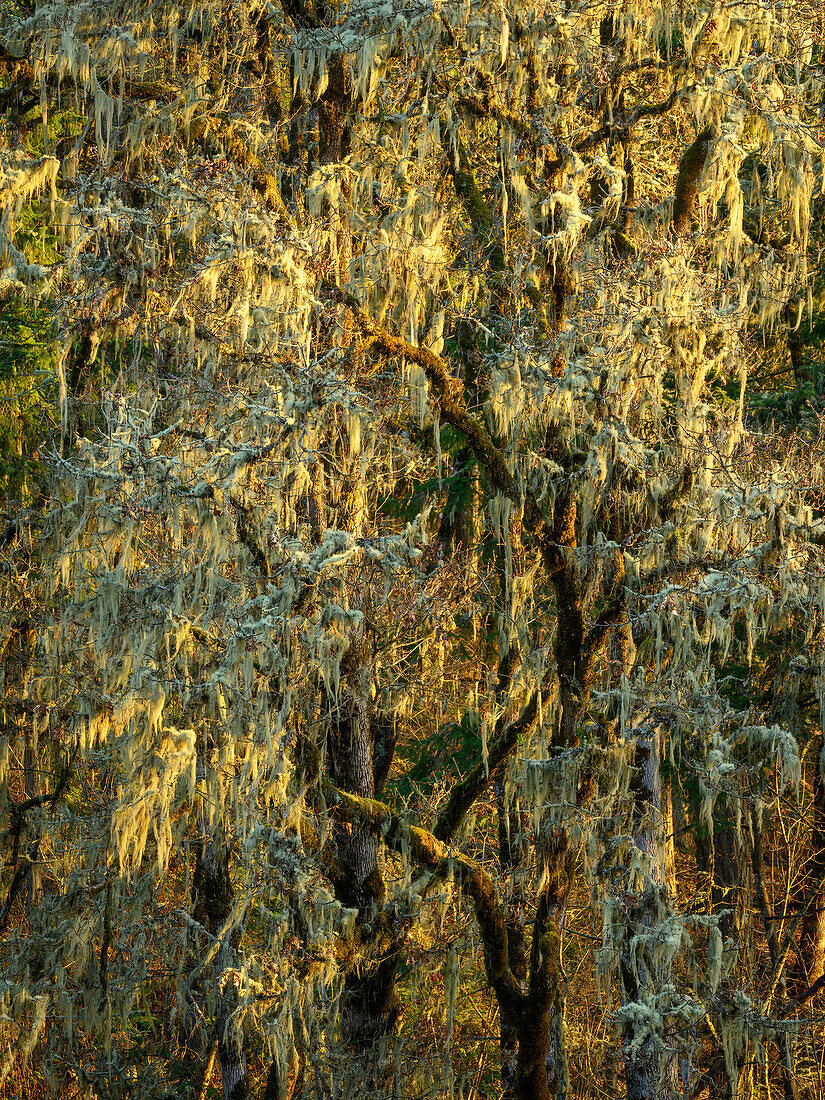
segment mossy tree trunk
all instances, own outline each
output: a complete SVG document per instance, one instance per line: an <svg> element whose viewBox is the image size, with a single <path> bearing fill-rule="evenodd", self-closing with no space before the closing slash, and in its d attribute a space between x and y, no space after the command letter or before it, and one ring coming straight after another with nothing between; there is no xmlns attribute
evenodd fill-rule
<svg viewBox="0 0 825 1100"><path fill-rule="evenodd" d="M248 1100L250 1085L242 1026L233 1018L238 1002L238 988L235 973L237 954L232 938L223 932L223 939L215 959L210 987L217 1000L214 1022L214 1037L217 1043L217 1055L221 1070L223 1100ZM230 849L222 825L212 828L202 812L200 818L200 837L196 847L196 858L194 878L194 917L213 938L220 935L232 911L233 895L230 867Z"/></svg>
<svg viewBox="0 0 825 1100"><path fill-rule="evenodd" d="M623 1017L622 1030L627 1100L651 1100L678 1088L675 1077L677 1069L675 1053L668 1055L663 1051L663 1037L653 1030L655 994L670 982L671 974L636 937L661 924L663 907L668 908L666 841L663 811L662 729L656 728L638 730L635 736L635 765L631 783L634 844L640 853L644 878L638 889L625 894L623 907L626 915L620 952L620 980L623 1007L631 1009Z"/></svg>
<svg viewBox="0 0 825 1100"><path fill-rule="evenodd" d="M698 195L701 179L714 134L712 128L704 128L680 158L675 189L672 216L672 232L678 236L684 235L689 227L695 201Z"/></svg>

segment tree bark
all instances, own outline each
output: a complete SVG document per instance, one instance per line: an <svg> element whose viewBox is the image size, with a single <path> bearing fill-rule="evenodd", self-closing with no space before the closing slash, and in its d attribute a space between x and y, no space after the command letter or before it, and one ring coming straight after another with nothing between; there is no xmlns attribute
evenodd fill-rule
<svg viewBox="0 0 825 1100"><path fill-rule="evenodd" d="M573 854L569 847L567 834L546 821L541 846L545 887L539 899L535 921L531 955L529 987L523 1010L524 1021L519 1033L519 1100L530 1100L546 1096L554 1100L566 1100L572 1094L565 1031L565 987L561 964L561 924L572 878Z"/></svg>
<svg viewBox="0 0 825 1100"><path fill-rule="evenodd" d="M672 217L672 232L678 236L683 235L689 227L694 203L699 191L701 178L714 133L710 127L702 130L694 141L687 149L680 160L675 190Z"/></svg>
<svg viewBox="0 0 825 1100"><path fill-rule="evenodd" d="M748 887L749 869L741 857L738 847L735 822L731 820L734 810L731 798L723 794L717 800L716 821L714 825L711 889L711 911L717 913L723 910L731 910L720 919L720 931L726 937L739 930L743 914L748 908L750 891Z"/></svg>
<svg viewBox="0 0 825 1100"><path fill-rule="evenodd" d="M217 1055L221 1070L223 1100L245 1100L249 1095L249 1082L242 1030L231 1018L237 1006L237 984L232 970L236 960L233 946L229 942L223 944L217 957L213 980L217 986L218 1006L215 1022L217 1041ZM232 891L229 867L230 858L223 831L220 827L215 834L202 841L195 872L195 889L199 904L196 910L196 918L200 912L204 924L213 936L217 935L229 916L232 902Z"/></svg>
<svg viewBox="0 0 825 1100"><path fill-rule="evenodd" d="M25 735L24 758L24 785L27 799L37 799L41 793L39 770L40 748L36 713L32 713L29 717ZM40 903L42 890L42 867L38 861L33 861L31 867L27 887L26 905L27 915L30 925ZM31 651L31 643L30 638L27 644Z"/></svg>
<svg viewBox="0 0 825 1100"><path fill-rule="evenodd" d="M754 882L757 903L761 912L774 980L779 981L784 961L780 954L774 921L771 917L769 902L765 887L761 827L758 812L750 811L750 837ZM783 1090L784 1100L798 1100L798 1090L794 1065L793 1050L790 1033L784 1029L777 1037L781 1058Z"/></svg>
<svg viewBox="0 0 825 1100"><path fill-rule="evenodd" d="M637 894L626 895L627 918L624 928L624 939L620 949L620 971L623 1005L648 1003L651 993L667 984L670 975L654 971L652 961L633 946L632 940L636 931L656 926L666 878L662 807L661 731L658 727L651 730L642 730L636 735L635 768L631 786L633 802L634 844L645 858L646 870L644 886ZM623 1049L627 1100L655 1100L668 1067L663 1065L659 1036L652 1034L647 1016L630 1016L631 1023L625 1023Z"/></svg>
<svg viewBox="0 0 825 1100"><path fill-rule="evenodd" d="M235 971L237 960L235 945L225 936L212 968L210 977L217 1001L214 1028L222 1080L223 1100L247 1100L250 1087L242 1027L232 1017L238 1006L238 991ZM194 878L194 918L214 937L218 936L231 913L233 898L230 870L230 851L222 824L211 827L202 806L198 814L200 838L197 848ZM202 777L203 764L197 767Z"/></svg>
<svg viewBox="0 0 825 1100"><path fill-rule="evenodd" d="M349 131L349 121L350 99L347 87L346 67L344 54L333 52L328 61L328 86L318 102L319 144L319 161L322 165L342 162L349 151L350 142Z"/></svg>
<svg viewBox="0 0 825 1100"><path fill-rule="evenodd" d="M335 885L337 898L345 905L358 911L358 924L363 930L365 957L360 968L347 974L342 1009L343 1038L346 1044L371 1062L380 1052L377 1044L393 1031L399 1015L396 979L403 941L396 933L392 911L385 906L385 888L378 864L378 840L368 822L361 820L347 821L337 820L333 827L337 867ZM361 798L372 799L375 794L375 777L371 726L366 699L352 691L342 689L340 705L333 713L329 743L329 771L336 785ZM352 676L357 679L363 672L356 668L358 644L354 640L351 644L353 659Z"/></svg>
<svg viewBox="0 0 825 1100"><path fill-rule="evenodd" d="M498 822L499 846L499 865L503 880L511 875L525 857L524 846L524 832L527 823L506 804L504 782L499 778L494 784ZM500 1015L500 1045L502 1100L511 1100L515 1096L518 1049L518 1031L512 1020ZM527 962L523 923L519 915L512 912L512 904L506 919L508 941L508 951L511 969L517 980L523 985L527 978Z"/></svg>

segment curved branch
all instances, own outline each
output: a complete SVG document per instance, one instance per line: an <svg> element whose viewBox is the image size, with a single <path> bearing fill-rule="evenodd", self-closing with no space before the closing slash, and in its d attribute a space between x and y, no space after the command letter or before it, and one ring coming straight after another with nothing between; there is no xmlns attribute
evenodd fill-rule
<svg viewBox="0 0 825 1100"><path fill-rule="evenodd" d="M400 855L406 850L417 863L440 876L444 876L451 870L464 893L473 904L483 943L486 971L502 1011L514 1022L522 1008L523 993L510 968L507 933L504 910L499 900L494 882L479 863L450 849L430 832L422 828L406 825L385 803L345 792L326 779L322 783L324 794L330 804L350 820L355 819L381 834L388 849Z"/></svg>
<svg viewBox="0 0 825 1100"><path fill-rule="evenodd" d="M451 376L445 362L427 348L417 347L381 328L370 318L351 294L345 292L340 296L345 305L352 310L354 318L364 333L385 353L417 363L424 370L443 419L463 435L475 456L486 472L494 488L513 500L519 500L520 495L515 478L489 433L482 423L470 414L463 403L463 383Z"/></svg>

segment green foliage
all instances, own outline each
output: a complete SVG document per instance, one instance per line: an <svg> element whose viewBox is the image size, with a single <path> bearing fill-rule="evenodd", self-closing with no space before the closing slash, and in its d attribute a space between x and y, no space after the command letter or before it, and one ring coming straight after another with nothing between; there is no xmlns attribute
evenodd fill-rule
<svg viewBox="0 0 825 1100"><path fill-rule="evenodd" d="M684 36L682 28L678 25L671 28L668 34L664 32L660 35L658 42L658 50L661 58L669 61L684 55Z"/></svg>
<svg viewBox="0 0 825 1100"><path fill-rule="evenodd" d="M814 426L825 408L825 401L822 394L813 382L806 382L790 389L752 395L749 399L749 410L752 416L758 423L767 424L774 422L794 426L807 422Z"/></svg>
<svg viewBox="0 0 825 1100"><path fill-rule="evenodd" d="M405 774L393 784L400 797L407 798L415 789L426 795L430 794L438 784L461 776L471 769L480 758L482 746L477 714L467 710L459 721L446 723L423 741L417 741L405 746L401 754L405 765Z"/></svg>
<svg viewBox="0 0 825 1100"><path fill-rule="evenodd" d="M20 299L0 303L0 494L10 498L25 496L39 467L36 453L44 434L44 430L55 423L56 386L53 368L54 356L50 333L51 319L45 310Z"/></svg>

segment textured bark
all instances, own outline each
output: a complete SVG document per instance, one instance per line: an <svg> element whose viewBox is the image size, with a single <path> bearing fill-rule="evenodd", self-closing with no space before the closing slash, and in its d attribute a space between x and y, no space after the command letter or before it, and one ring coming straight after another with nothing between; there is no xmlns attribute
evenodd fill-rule
<svg viewBox="0 0 825 1100"><path fill-rule="evenodd" d="M349 129L350 122L349 117L351 104L347 84L345 57L340 53L331 53L328 62L328 85L318 104L319 144L319 161L322 165L341 162L349 151L350 142Z"/></svg>
<svg viewBox="0 0 825 1100"><path fill-rule="evenodd" d="M223 1100L246 1100L249 1094L249 1081L242 1028L230 1018L237 1007L237 989L234 971L237 966L237 952L232 938L225 936L207 975L200 976L189 989L189 996L205 1003L210 992L216 1001L213 1034L222 1080ZM217 937L231 915L233 900L230 866L231 853L222 824L211 825L202 799L198 814L198 838L193 879L193 916L212 937ZM198 1030L205 1013L202 1005L186 1014L184 1043L187 1059L196 1058L201 1061L210 1054L204 1047ZM198 762L198 778L203 779L205 773L204 764Z"/></svg>
<svg viewBox="0 0 825 1100"><path fill-rule="evenodd" d="M545 823L540 844L545 886L537 908L531 952L530 981L524 1009L525 1022L519 1034L519 1056L520 1100L547 1095L554 1100L566 1100L572 1094L565 1031L565 991L561 967L561 926L573 873L573 854L569 847L566 833ZM526 1075L521 1067L526 1062L531 1072Z"/></svg>
<svg viewBox="0 0 825 1100"><path fill-rule="evenodd" d="M636 737L635 766L631 787L633 798L634 843L647 859L647 874L644 888L636 895L627 895L627 918L624 929L625 938L620 950L620 970L623 1005L643 1001L652 987L660 988L671 978L667 973L653 972L651 963L640 956L635 957L631 941L636 931L655 925L659 896L666 877L662 808L661 736L659 728L640 731ZM627 1100L656 1100L665 1070L658 1042L652 1034L637 1034L635 1025L630 1025L623 1034L623 1050Z"/></svg>
<svg viewBox="0 0 825 1100"><path fill-rule="evenodd" d="M26 728L24 743L24 787L27 800L37 800L41 794L41 788L39 770L39 760L40 754L39 737L33 714ZM26 908L30 924L40 903L42 888L42 868L38 860L31 863L27 887ZM27 665L31 658L31 638L27 637L25 644L28 650Z"/></svg>
<svg viewBox="0 0 825 1100"><path fill-rule="evenodd" d="M770 914L770 907L765 888L761 828L757 813L751 810L750 817L750 841L756 900L760 910L767 943L775 987L780 980L786 956L780 953L775 926ZM798 1100L798 1091L795 1071L791 1035L786 1031L781 1031L777 1037L781 1058L783 1093L784 1100Z"/></svg>
<svg viewBox="0 0 825 1100"><path fill-rule="evenodd" d="M358 910L358 924L364 927L366 957L360 968L347 976L342 1011L342 1024L345 1043L365 1055L393 1030L399 1014L399 1005L395 987L397 969L403 942L393 926L392 914L384 908L384 885L378 865L378 839L368 821L356 819L351 821L337 820L333 828L337 869L335 880L336 896L344 905ZM329 744L329 771L336 785L361 798L373 800L375 787L372 734L366 700L361 696L342 691L340 706L333 716Z"/></svg>
<svg viewBox="0 0 825 1100"><path fill-rule="evenodd" d="M503 879L508 878L526 857L526 821L506 805L504 785L503 780L497 780L494 785L498 820L499 850L499 865ZM502 1016L500 1020L500 1049L502 1094L503 1100L510 1100L515 1096L518 1047L518 1031L513 1021ZM506 919L510 965L515 978L523 985L528 976L524 926L518 915L513 915L512 908Z"/></svg>
<svg viewBox="0 0 825 1100"><path fill-rule="evenodd" d="M711 871L711 910L715 913L726 910L720 921L720 929L725 938L741 928L743 913L749 908L750 894L748 887L750 876L747 862L742 859L738 848L736 827L733 818L734 809L728 796L721 795L717 801L717 819L714 829Z"/></svg>
<svg viewBox="0 0 825 1100"><path fill-rule="evenodd" d="M321 545L327 525L327 516L325 474L323 461L319 458L315 463L313 484L308 496L307 503L311 526L313 539L316 545Z"/></svg>
<svg viewBox="0 0 825 1100"><path fill-rule="evenodd" d="M374 797L373 764L369 717L365 699L342 689L340 703L331 716L329 747L330 774L335 784L350 792L368 798ZM377 841L367 826L361 823L335 823L334 830L336 856L343 875L337 886L338 899L365 914L376 895L375 886L371 881L377 870Z"/></svg>
<svg viewBox="0 0 825 1100"><path fill-rule="evenodd" d="M672 232L679 236L683 235L689 227L694 203L698 194L701 178L713 136L713 131L706 127L684 153L679 163L674 199L672 221Z"/></svg>
<svg viewBox="0 0 825 1100"><path fill-rule="evenodd" d="M24 790L26 799L9 805L9 829L4 839L11 842L10 852L4 852L4 862L15 869L0 908L0 933L8 926L12 908L18 896L22 895L29 923L35 918L42 889L42 870L40 862L40 829L32 812L50 801L53 805L66 781L62 778L54 795L41 794L37 724L38 710L24 704L18 708L5 708L0 718L0 734L16 749L22 745ZM26 699L26 683L33 656L34 633L31 619L26 615L10 624L4 637L0 641L0 653L7 701L14 697ZM6 532L10 542L17 531Z"/></svg>
<svg viewBox="0 0 825 1100"><path fill-rule="evenodd" d="M212 980L217 988L219 1001L215 1021L218 1060L221 1068L223 1100L246 1100L249 1094L249 1082L242 1030L231 1018L237 1006L237 990L232 970L237 961L233 945L225 941L217 955ZM211 835L204 828L197 858L194 878L195 916L213 936L217 936L230 914L233 897L230 875L230 854L221 828Z"/></svg>
<svg viewBox="0 0 825 1100"><path fill-rule="evenodd" d="M231 1014L237 1007L237 990L231 978L225 982L222 990L221 1009L216 1022L218 1033L218 1058L221 1069L223 1100L246 1100L249 1096L249 1080L242 1033L239 1027L231 1018Z"/></svg>
<svg viewBox="0 0 825 1100"><path fill-rule="evenodd" d="M676 860L675 833L673 823L673 784L670 777L665 777L662 783L662 833L664 848L664 885L668 890L668 898L674 899L676 894Z"/></svg>
<svg viewBox="0 0 825 1100"><path fill-rule="evenodd" d="M559 687L559 705L552 741L554 750L575 748L578 744L578 731L589 703L594 680L594 662L597 653L623 612L621 600L609 600L604 611L588 631L586 627L581 573L573 551L577 544L577 507L571 492L559 496L552 526L538 524L535 514L526 510L526 529L538 535L539 548L556 597L556 627L554 651ZM545 887L540 899L534 934L529 1003L533 998L534 987L542 993L536 1000L544 1007L544 1064L547 1095L563 1100L571 1093L564 1029L565 997L559 966L560 930L572 875L573 853L569 850L567 834L554 823L546 823L551 832L540 843ZM520 1056L525 1041L535 1042L534 1035L520 1040ZM586 799L589 786L586 780L580 796Z"/></svg>

